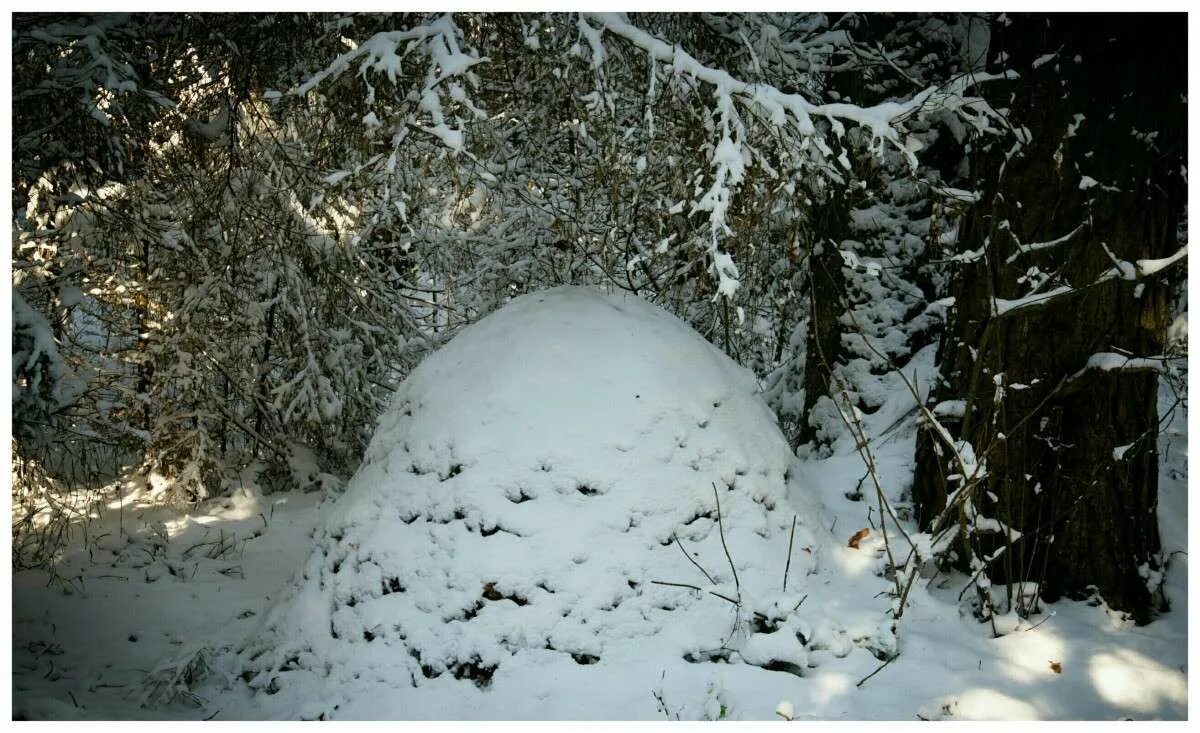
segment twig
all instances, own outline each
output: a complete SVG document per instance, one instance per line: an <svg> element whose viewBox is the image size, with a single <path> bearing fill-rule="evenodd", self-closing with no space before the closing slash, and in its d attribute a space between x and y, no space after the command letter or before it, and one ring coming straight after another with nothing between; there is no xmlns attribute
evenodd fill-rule
<svg viewBox="0 0 1200 733"><path fill-rule="evenodd" d="M855 687L860 687L868 680L890 664L896 657L894 656L889 658L872 672L857 682Z"/></svg>
<svg viewBox="0 0 1200 733"><path fill-rule="evenodd" d="M1034 630L1040 626L1045 623L1056 615L1053 611L1043 619L1028 629L1023 630L1026 631L1030 631Z"/></svg>
<svg viewBox="0 0 1200 733"><path fill-rule="evenodd" d="M741 606L739 601L712 590L707 590L691 584L679 583L651 580L650 583L663 586L680 587L687 588L701 592L706 592L710 594L737 606Z"/></svg>
<svg viewBox="0 0 1200 733"><path fill-rule="evenodd" d="M804 602L807 598L809 594L805 594L797 603L793 608L793 612L799 609L799 608Z"/></svg>
<svg viewBox="0 0 1200 733"><path fill-rule="evenodd" d="M662 683L665 679L665 670L663 670L658 689L651 690L651 694L657 702L659 707L659 711L663 714L669 722L672 719L663 696ZM674 720L679 721L679 716L676 712Z"/></svg>
<svg viewBox="0 0 1200 733"><path fill-rule="evenodd" d="M672 531L672 538L674 542L687 559L701 572L712 585L717 585L716 581L709 574L682 546L681 541L677 538L676 534Z"/></svg>
<svg viewBox="0 0 1200 733"><path fill-rule="evenodd" d="M899 604L898 611L902 616L903 610L905 607L909 593L914 584L919 572L919 567L915 561L911 568L908 581L904 586L901 594L899 598ZM910 553L910 558L915 553ZM906 565L908 561L906 558Z"/></svg>
<svg viewBox="0 0 1200 733"><path fill-rule="evenodd" d="M798 516L794 515L789 540L789 545L783 581L783 587L782 589L786 594L788 577L792 555L794 539L794 535Z"/></svg>
<svg viewBox="0 0 1200 733"><path fill-rule="evenodd" d="M741 594L740 593L740 582L731 555L727 546L723 530L723 522L719 499L719 494L715 482L712 483L718 516L718 523L721 542L732 572L738 597L738 604L740 605Z"/></svg>
<svg viewBox="0 0 1200 733"><path fill-rule="evenodd" d="M870 474L870 470L868 466L868 470L864 474L858 481L856 485L855 494L857 494L860 499L862 495L861 487L863 483L868 477Z"/></svg>

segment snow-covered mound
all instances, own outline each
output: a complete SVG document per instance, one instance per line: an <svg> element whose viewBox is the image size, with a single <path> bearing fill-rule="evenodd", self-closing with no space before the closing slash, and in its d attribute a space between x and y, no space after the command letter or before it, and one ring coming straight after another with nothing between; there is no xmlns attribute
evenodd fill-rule
<svg viewBox="0 0 1200 733"><path fill-rule="evenodd" d="M731 661L803 675L810 651L823 648L843 657L853 646L844 633L827 623L806 622L799 605L820 555L817 505L797 506L786 497L792 455L751 375L673 316L645 301L578 288L558 288L521 297L461 333L412 373L381 420L362 467L325 519L302 573L241 651L243 677L294 712L324 693L307 714L422 717L440 714L422 703L423 688L453 685L463 695L483 696L506 687L505 704L480 715L517 718L565 714L547 703L551 690L513 697L533 669L539 680L572 679L586 688L589 675L653 667L655 679L624 681L647 702L659 669L683 663ZM387 689L391 707L377 707L381 689ZM443 717L466 717L468 711L447 709ZM782 589L792 541L786 594ZM663 582L699 586L701 592Z"/></svg>

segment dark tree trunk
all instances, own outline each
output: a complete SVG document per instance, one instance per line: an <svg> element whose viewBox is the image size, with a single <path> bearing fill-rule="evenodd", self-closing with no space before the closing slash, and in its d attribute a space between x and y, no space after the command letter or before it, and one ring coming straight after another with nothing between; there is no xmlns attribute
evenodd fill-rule
<svg viewBox="0 0 1200 733"><path fill-rule="evenodd" d="M149 397L155 366L154 356L150 354L150 328L151 312L148 297L144 290L137 299L137 341L138 361L137 368L138 378L137 391L140 399L144 400L141 411L141 428L148 433L153 430L156 415L152 408L152 401ZM141 270L140 275L143 279L144 289L148 290L153 271L151 267L151 243L146 238L142 243Z"/></svg>
<svg viewBox="0 0 1200 733"><path fill-rule="evenodd" d="M844 263L840 251L841 242L848 236L847 202L832 200L817 210L813 224L814 234L808 264L809 274L810 316L807 329L807 345L804 374L805 416L810 412L818 399L831 393L830 372L841 357L843 325L839 321L845 310L845 279L842 269ZM811 442L816 436L816 430L806 417L802 423L800 433L800 443Z"/></svg>
<svg viewBox="0 0 1200 733"><path fill-rule="evenodd" d="M1144 356L1162 355L1169 310L1168 270L1154 274L1124 268L1127 278L1112 277L1116 263L1165 258L1177 252L1176 229L1187 194L1181 168L1186 159L1186 18L1180 14L1012 16L995 24L990 57L1009 54L1004 66L1019 71L1022 79L991 88L991 99L1029 139L1013 153L1013 137L996 144L981 158L983 199L966 217L958 250L981 255L962 267L954 291L956 306L940 351L942 380L932 402L963 399L962 417L942 420L950 433L969 442L977 456L986 455L986 476L971 497L976 510L1023 533L1011 543L997 533L958 547L960 560L1008 546L988 572L999 583L1039 581L1043 598L1082 597L1096 589L1109 604L1147 622L1158 599L1142 575L1160 564L1157 519L1157 374L1145 372L1084 370L1091 356L1102 351ZM931 429L918 436L914 497L922 525L968 523L962 511L944 512L948 494L961 485L951 478L950 453ZM1069 287L1037 304L1006 310L1003 301L1022 298L1045 276L1042 294ZM1052 242L1074 232L1060 244L1030 249L1029 244Z"/></svg>

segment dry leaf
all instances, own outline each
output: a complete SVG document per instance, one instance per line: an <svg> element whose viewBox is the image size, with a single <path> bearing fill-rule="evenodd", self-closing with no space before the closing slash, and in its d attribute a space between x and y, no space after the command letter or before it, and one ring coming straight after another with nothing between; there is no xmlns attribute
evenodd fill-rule
<svg viewBox="0 0 1200 733"><path fill-rule="evenodd" d="M503 597L501 593L495 589L495 582L489 582L483 585L483 592L481 597L491 601L498 601Z"/></svg>
<svg viewBox="0 0 1200 733"><path fill-rule="evenodd" d="M1062 666L1060 662L1051 661L1049 664L1050 667L1055 673L1060 674L1062 673Z"/></svg>
<svg viewBox="0 0 1200 733"><path fill-rule="evenodd" d="M859 549L859 544L861 540L867 537L870 533L869 528L862 528L851 537L848 543L848 547L856 549Z"/></svg>

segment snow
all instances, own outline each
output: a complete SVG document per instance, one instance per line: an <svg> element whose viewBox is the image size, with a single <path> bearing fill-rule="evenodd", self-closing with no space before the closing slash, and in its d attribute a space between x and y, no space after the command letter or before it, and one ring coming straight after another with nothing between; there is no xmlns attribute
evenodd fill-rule
<svg viewBox="0 0 1200 733"><path fill-rule="evenodd" d="M603 64L607 55L602 42L600 32L590 26L582 15L578 19L578 26L581 33L587 41L591 49L591 67L598 70Z"/></svg>
<svg viewBox="0 0 1200 733"><path fill-rule="evenodd" d="M210 649L235 642L252 630L265 601L288 583L318 515L319 495L298 493L264 497L250 485L234 490L230 497L209 502L200 511L180 517L177 510L150 505L144 488L127 489L73 530L73 542L54 579L39 571L13 572L13 666L14 716L32 719L59 718L208 717L190 706L139 708L145 674L189 647L205 643Z"/></svg>
<svg viewBox="0 0 1200 733"><path fill-rule="evenodd" d="M948 186L935 188L938 193L956 201L960 201L966 203L975 203L981 200L982 194L977 191L971 191Z"/></svg>
<svg viewBox="0 0 1200 733"><path fill-rule="evenodd" d="M869 131L881 150L884 142L889 143L915 165L913 153L905 146L893 124L897 120L918 110L940 107L957 111L965 107L968 101L978 105L982 100L961 98L960 94L973 84L995 78L1008 78L1007 75L973 74L955 81L942 90L931 86L904 103L887 101L866 108L844 103L813 104L799 94L786 93L768 84L752 84L732 76L724 70L704 65L682 48L663 41L629 23L622 15L613 13L593 14L593 19L606 30L629 41L656 60L669 65L679 73L684 73L716 88L718 97L745 96L775 124L783 124L790 119L801 134L810 135L815 132L814 117L823 117L834 123L838 119L848 120ZM818 136L813 141L820 147L825 144Z"/></svg>
<svg viewBox="0 0 1200 733"><path fill-rule="evenodd" d="M1104 242L1099 242L1101 246L1115 265L1101 274L1092 284L1097 284L1114 279L1132 281L1151 276L1187 257L1187 244L1166 258L1137 260L1136 264L1117 258ZM993 298L993 308L995 315L1000 316L1021 309L1043 306L1054 299L1076 292L1077 288L1067 285L1062 285L1043 292L1035 291L1025 296L1013 299ZM1059 245L1071 238L1080 228L1062 237L1051 241L1026 245L1017 242L1018 251L1007 259L1010 264L1018 256L1027 252Z"/></svg>
<svg viewBox="0 0 1200 733"><path fill-rule="evenodd" d="M417 44L430 61L418 107L427 114L432 125L413 125L436 138L455 154L465 150L465 133L461 127L456 128L447 123L440 95L443 90L454 100L472 110L477 117L483 113L473 106L460 85L441 83L451 78L468 76L472 66L490 60L486 57L477 57L460 50L457 39L460 33L451 15L445 14L428 23L408 29L377 33L337 58L326 67L310 76L308 80L291 90L290 94L304 96L315 90L322 84L336 79L359 60L359 74L365 77L368 71L384 75L394 84L403 71L402 59L412 50L407 44ZM371 126L372 115L369 111L363 122Z"/></svg>
<svg viewBox="0 0 1200 733"><path fill-rule="evenodd" d="M335 687L360 677L410 681L412 697L450 677L489 672L481 688L515 685L533 664L566 681L644 653L675 660L716 647L755 610L778 598L793 512L786 497L790 453L751 376L672 316L636 298L608 297L590 290L562 288L525 296L459 334L411 374L380 423L362 467L328 517L305 566L305 579L269 614L265 629L242 650L255 688L287 687L298 676L282 669L289 658ZM822 520L818 508L802 505L793 556L789 600L800 597ZM750 665L804 659L793 650L777 661L759 634L748 632L742 658ZM741 610L711 595L653 583L692 583L743 603ZM343 706L363 711L369 700L346 689ZM715 585L680 554L684 547L710 575ZM728 564L721 535L728 544L736 572Z"/></svg>
<svg viewBox="0 0 1200 733"><path fill-rule="evenodd" d="M785 720L792 721L795 717L794 705L788 701L783 701L778 704L775 713Z"/></svg>
<svg viewBox="0 0 1200 733"><path fill-rule="evenodd" d="M58 389L56 382L62 371L62 361L50 325L45 316L32 307L17 290L13 289L11 293L13 334L15 338L12 364L13 370L13 394L19 396L34 396L42 386L42 370L38 368L40 363L44 363L51 383L46 387L52 390ZM28 378L28 384L21 382L22 378Z"/></svg>
<svg viewBox="0 0 1200 733"><path fill-rule="evenodd" d="M1098 352L1089 357L1084 367L1071 378L1077 378L1087 371L1091 370L1108 371L1148 371L1165 372L1168 358L1164 356L1135 357L1125 354L1110 352Z"/></svg>
<svg viewBox="0 0 1200 733"><path fill-rule="evenodd" d="M1057 55L1057 53L1049 53L1038 57L1031 64L1032 68L1036 68L1054 59Z"/></svg>
<svg viewBox="0 0 1200 733"><path fill-rule="evenodd" d="M1049 301L1055 298L1074 292L1075 288L1065 285L1043 292L1035 292L1020 298L1013 299L993 298L993 308L995 315L1001 316L1017 310L1044 305Z"/></svg>
<svg viewBox="0 0 1200 733"><path fill-rule="evenodd" d="M1132 443L1115 447L1112 452L1113 460L1117 462L1122 461L1125 455L1136 443Z"/></svg>
<svg viewBox="0 0 1200 733"><path fill-rule="evenodd" d="M1148 277L1168 267L1178 261L1187 256L1187 245L1184 245L1174 253L1166 258L1156 259L1141 259L1136 261L1138 275L1142 277Z"/></svg>
<svg viewBox="0 0 1200 733"><path fill-rule="evenodd" d="M1011 612L981 624L958 598L965 576L932 571L914 583L901 619L894 619L882 534L873 528L855 550L846 539L879 523L874 498L850 499L865 470L848 436L822 456L793 457L762 401L754 378L678 320L638 298L565 287L524 296L460 333L409 376L382 419L363 467L339 496L330 490L261 495L248 473L228 498L209 501L186 516L144 504L145 487L133 487L78 528L53 585L40 570L13 573L13 710L17 718L338 719L1048 719L1183 718L1187 717L1187 443L1185 410L1177 410L1160 437L1160 529L1167 562L1162 581L1173 610L1141 628L1101 605L1061 600L1023 618ZM888 503L908 512L915 425L888 432L917 403L891 373L880 377L881 406L863 419ZM909 362L922 395L935 377L932 346ZM782 589L793 517L797 519L786 591ZM926 558L930 540L908 525ZM1172 403L1164 386L1160 412Z"/></svg>
<svg viewBox="0 0 1200 733"><path fill-rule="evenodd" d="M965 415L966 411L966 400L956 399L958 400L948 400L938 403L932 410L933 415L939 417L945 417L962 419Z"/></svg>
<svg viewBox="0 0 1200 733"><path fill-rule="evenodd" d="M1050 248L1066 243L1079 232L1084 229L1085 225L1081 224L1073 230L1063 235L1052 240L1023 244L1018 241L1014 241L1018 250L1007 258L1006 263L1010 264L1016 260L1020 255Z"/></svg>
<svg viewBox="0 0 1200 733"><path fill-rule="evenodd" d="M220 139L230 127L231 113L229 106L223 105L216 115L209 122L202 122L189 118L187 122L188 130L205 139L211 141Z"/></svg>

